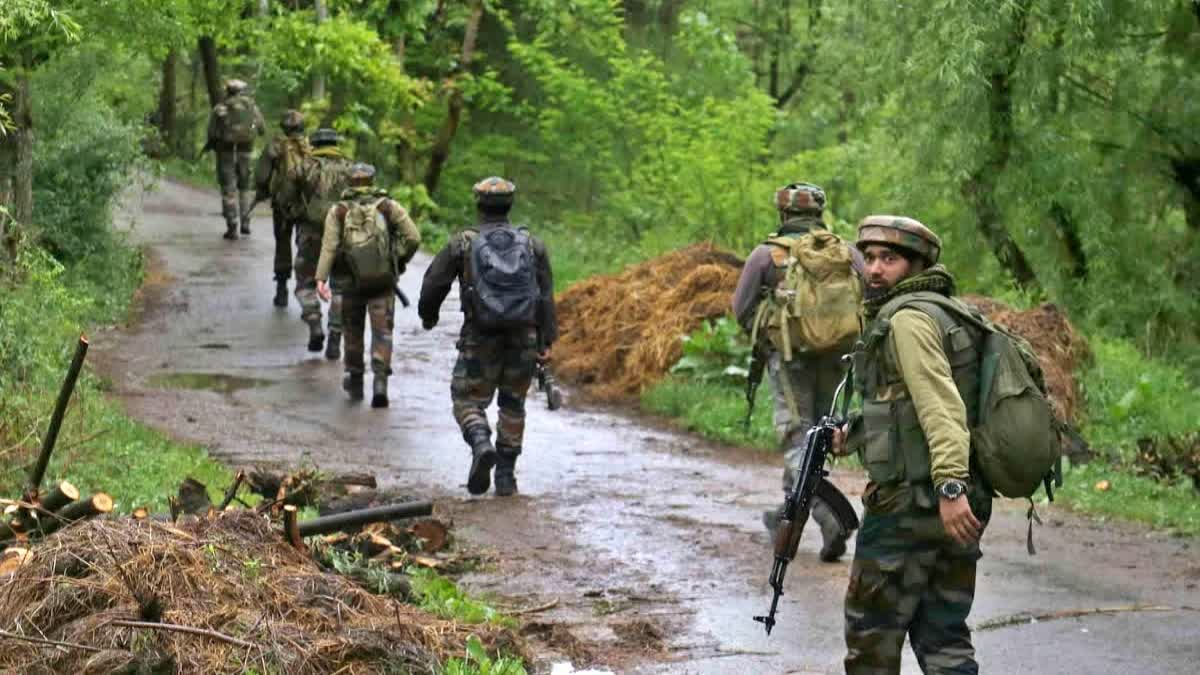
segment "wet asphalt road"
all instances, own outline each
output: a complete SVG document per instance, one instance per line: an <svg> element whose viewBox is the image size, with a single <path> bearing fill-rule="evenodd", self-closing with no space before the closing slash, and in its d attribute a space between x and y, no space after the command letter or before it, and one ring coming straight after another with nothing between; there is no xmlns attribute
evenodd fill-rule
<svg viewBox="0 0 1200 675"><path fill-rule="evenodd" d="M547 659L568 655L628 673L839 673L843 653L841 605L849 565L817 562L815 537L807 536L789 573L775 633L768 639L750 617L767 609L770 558L759 516L778 496L779 457L715 445L618 410L572 407L549 414L539 393L530 394L525 453L518 466L521 495L513 499L470 498L464 488L469 456L450 414L449 378L460 314L453 294L435 331L423 332L413 310L397 309L390 409L378 410L348 402L340 388L340 365L305 352L306 330L293 297L286 310L272 307L270 219L261 207L249 240L224 242L216 194L167 183L152 193L131 199L125 210L136 240L151 247L155 262L144 293L145 310L134 326L97 333L92 346L131 414L184 440L201 443L230 465L311 463L328 470L371 471L387 486L435 498L439 514L454 519L457 536L492 555L490 564L464 578L466 587L514 607L558 601L555 608L523 617L535 623ZM1026 556L1024 511L1019 504L1001 508L985 536L973 624L1019 615L1115 608L1122 611L1010 625L975 633L984 673L1191 673L1200 657L1200 562L1196 541L1083 519L1055 508L1041 509L1047 525L1036 530L1039 556ZM415 303L427 255L411 263L400 284ZM862 480L851 472L834 474L857 506ZM1161 611L1125 611L1138 604L1168 607ZM904 672L920 672L907 648Z"/></svg>

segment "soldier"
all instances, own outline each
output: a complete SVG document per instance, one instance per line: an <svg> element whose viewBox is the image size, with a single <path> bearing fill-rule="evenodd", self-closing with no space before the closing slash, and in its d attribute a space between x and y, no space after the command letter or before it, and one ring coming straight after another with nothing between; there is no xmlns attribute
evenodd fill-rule
<svg viewBox="0 0 1200 675"><path fill-rule="evenodd" d="M856 445L870 480L863 494L864 520L860 529L845 602L847 655L845 661L846 673L900 673L902 648L906 634L923 672L978 673L967 620L973 600L980 538L991 513L990 491L974 478L969 463L969 425L977 408L979 334L936 303L947 298L956 304L954 279L938 262L941 246L939 237L915 219L891 216L869 216L860 223L856 245L865 257L867 289L866 316L870 321L854 360L855 383L864 400L861 433L853 432L849 445L841 433L835 440L835 450Z"/></svg>
<svg viewBox="0 0 1200 675"><path fill-rule="evenodd" d="M369 164L355 163L349 171L349 187L327 214L316 275L320 297L329 301L332 295L327 281L332 273L339 278L334 282L343 292L342 309L345 332L345 377L343 386L352 400L362 400L364 383L364 324L369 316L371 331L371 367L374 375L371 407L380 408L389 406L387 383L391 368L395 281L421 245L419 231L403 207L388 197L386 191L373 187L375 168Z"/></svg>
<svg viewBox="0 0 1200 675"><path fill-rule="evenodd" d="M733 300L733 310L740 324L766 352L766 364L774 400L774 428L785 454L783 486L786 493L793 486L803 455L805 435L810 427L830 410L834 393L845 373L840 358L850 347L858 331L858 304L861 292L861 254L826 231L822 218L826 197L821 187L807 183L793 183L778 190L774 196L780 222L779 230L752 251L743 268ZM829 290L845 295L842 301L850 320L849 328L855 335L835 348L816 352L805 352L796 344L796 353L785 354L779 339L767 340L787 332L788 327L770 323L775 315L769 311L769 300L787 276L789 261L795 261L788 246L811 233L821 233L838 247L842 269L834 278L841 280L844 287ZM846 551L846 540L856 523L853 508L832 483L825 482L810 512L820 527L824 543L818 557L825 562L835 562ZM763 522L773 538L781 515L782 505L763 514Z"/></svg>
<svg viewBox="0 0 1200 675"><path fill-rule="evenodd" d="M515 463L521 452L525 420L525 398L539 358L546 360L557 334L552 275L548 254L541 241L509 223L508 214L514 201L515 184L502 178L489 176L473 186L480 224L453 237L434 259L424 276L418 307L424 329L430 330L438 323L440 307L456 278L459 284L464 320L457 345L459 355L453 370L451 389L453 413L473 456L467 482L469 493L479 495L489 490L492 467L496 466L495 489L498 497L516 494ZM494 446L486 411L497 391L499 411Z"/></svg>
<svg viewBox="0 0 1200 675"><path fill-rule="evenodd" d="M251 156L255 139L264 133L265 127L262 116L255 102L245 91L247 84L240 79L230 79L225 82L226 99L213 107L208 126L205 150L216 150L217 178L221 193L222 213L226 223L225 239L237 240L240 234L250 235L250 213L254 197L250 189Z"/></svg>
<svg viewBox="0 0 1200 675"><path fill-rule="evenodd" d="M348 178L352 161L343 155L338 146L340 138L336 131L326 128L315 130L310 139L312 150L303 172L301 192L304 207L296 233L296 253L295 264L296 284L295 295L301 307L301 317L309 326L308 351L318 352L325 348L325 356L332 361L340 358L342 331L342 299L337 277L333 281L333 289L328 316L329 341L326 346L322 320L321 305L317 290L316 275L328 212L349 186Z"/></svg>
<svg viewBox="0 0 1200 675"><path fill-rule="evenodd" d="M270 197L271 203L275 242L275 250L273 270L276 290L273 302L276 307L287 307L287 282L292 272L292 238L303 212L303 204L300 194L300 181L304 165L311 151L311 147L304 133L305 125L303 114L295 110L288 110L283 114L280 125L284 135L276 137L264 147L256 165L256 201Z"/></svg>

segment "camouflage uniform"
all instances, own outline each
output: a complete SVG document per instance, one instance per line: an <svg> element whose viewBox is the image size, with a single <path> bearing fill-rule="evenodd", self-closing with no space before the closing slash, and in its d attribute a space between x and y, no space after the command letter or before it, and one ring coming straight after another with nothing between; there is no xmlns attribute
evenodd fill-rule
<svg viewBox="0 0 1200 675"><path fill-rule="evenodd" d="M301 317L310 327L310 350L318 351L325 335L321 328L321 303L316 290L317 273L326 221L325 217L316 220L315 214L305 214L296 230L296 253L295 264L296 284L295 295L301 307ZM336 146L321 145L312 151L310 160L305 170L305 193L308 198L320 174L332 175L331 181L342 186L338 188L339 196L346 183L346 178L352 163ZM335 275L331 284L335 290L328 313L329 341L340 340L342 334L343 300L340 281Z"/></svg>
<svg viewBox="0 0 1200 675"><path fill-rule="evenodd" d="M558 333L553 294L553 279L547 250L541 241L531 236L535 270L540 296L534 325L498 333L485 333L474 325L467 302L462 304L465 315L457 346L459 354L452 373L451 388L452 411L464 438L478 458L481 448L492 448L491 433L486 411L495 396L499 408L494 449L498 453L496 485L497 494L508 495L516 490L512 470L522 450L526 412L525 399L534 375L539 351L548 348L557 339ZM464 289L464 275L469 262L470 241L476 236L493 228L508 225L507 214L491 214L481 211L481 222L477 229L469 229L451 239L435 257L424 277L417 310L426 328L432 328L438 321L440 307L456 279ZM490 181L500 181L513 191L512 184L494 177L476 184L476 195L479 200L481 186ZM476 492L469 477L468 486L474 494L488 490L486 480ZM510 481L502 488L502 480Z"/></svg>
<svg viewBox="0 0 1200 675"><path fill-rule="evenodd" d="M908 638L924 673L978 673L967 620L973 601L977 560L982 556L978 543L960 545L944 531L934 486L952 480L967 484L966 498L976 519L985 526L992 512L988 490L970 479L968 427L975 418L978 383L978 338L948 314L926 304L906 304L894 314L880 309L888 303L911 303L923 293L954 294L953 279L937 265L902 280L884 295L867 301L868 317L887 312L892 320L871 322L855 355L855 381L864 401L862 436L851 441L857 447L870 481L863 495L864 513L845 601L846 673L899 673L903 641ZM860 228L859 247L882 243L921 252L932 265L941 247L913 241L911 232L871 229L877 222L869 217ZM899 225L934 239L923 226L903 223Z"/></svg>
<svg viewBox="0 0 1200 675"><path fill-rule="evenodd" d="M785 453L785 466L781 481L785 493L793 487L803 456L805 435L810 427L830 411L834 394L846 371L839 353L811 354L795 354L791 361L785 361L780 351L771 348L767 358L767 373L773 397L773 418L776 437ZM759 303L764 293L779 283L782 267L775 257L782 248L762 243L749 256L743 268L733 301L734 314L748 334L752 331ZM783 221L773 237L801 237L815 229L826 229L820 215L824 205L824 192L808 184L796 184L777 190L775 205L780 211ZM820 556L825 560L835 560L844 552L846 532L824 499L817 498L810 513L821 527L825 543ZM771 531L778 519L778 509L764 513L764 520ZM851 247L855 267L861 276L861 253Z"/></svg>
<svg viewBox="0 0 1200 675"><path fill-rule="evenodd" d="M388 225L395 270L401 272L420 246L420 233L404 208L398 203L388 198L386 192L368 187L356 187L343 192L341 201L329 210L325 223L319 261L316 270L316 280L323 281L333 278L334 283L345 291L342 295L342 317L341 324L344 329L345 365L346 373L362 375L365 369L364 358L365 343L364 326L369 318L371 329L371 369L377 378L391 375L392 339L394 323L394 292L392 288L374 295L361 295L352 291L351 280L338 262L338 252L344 220L351 202L368 203L379 200L378 207Z"/></svg>
<svg viewBox="0 0 1200 675"><path fill-rule="evenodd" d="M274 138L264 148L258 159L255 172L256 198L271 198L275 251L273 262L274 280L279 284L285 284L292 274L293 262L293 237L302 214L302 204L287 203L281 195L273 194L271 189L276 173L284 169L280 164L285 152L286 142L300 143L304 149L303 154L312 152L304 135L303 118L292 110L285 117L285 134ZM276 305L286 306L286 295L281 302L277 300Z"/></svg>
<svg viewBox="0 0 1200 675"><path fill-rule="evenodd" d="M229 87L230 97L213 108L207 130L207 146L215 150L216 160L216 175L221 194L222 212L227 227L226 238L236 239L240 228L242 234L249 234L250 210L254 200L254 194L251 190L252 143L232 143L222 140L222 120L228 103L235 97L242 97L252 106L257 134L262 135L265 129L261 114L254 102L248 95L240 92L242 87Z"/></svg>

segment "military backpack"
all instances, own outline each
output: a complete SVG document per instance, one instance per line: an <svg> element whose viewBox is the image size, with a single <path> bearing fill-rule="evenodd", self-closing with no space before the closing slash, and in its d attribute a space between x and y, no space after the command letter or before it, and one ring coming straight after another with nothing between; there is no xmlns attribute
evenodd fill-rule
<svg viewBox="0 0 1200 675"><path fill-rule="evenodd" d="M910 306L925 310L937 319L937 308L971 329L977 338L978 363L966 365L977 369L974 390L963 390L964 380L955 369L955 381L968 408L976 411L970 432L972 461L992 491L1007 498L1030 498L1043 484L1051 497L1051 479L1061 486L1061 445L1059 437L1059 423L1047 398L1043 373L1031 346L1026 340L993 323L972 307L954 299L935 293L924 292L905 295L886 305L877 317L877 321L887 321L899 309Z"/></svg>
<svg viewBox="0 0 1200 675"><path fill-rule="evenodd" d="M767 291L759 304L752 331L752 340L756 342L760 334L765 332L767 340L781 354L784 361L791 361L795 353L826 353L837 350L849 350L861 333L862 284L853 266L852 254L843 240L828 231L818 229L799 236L773 236L766 241L779 274L777 285Z"/></svg>
<svg viewBox="0 0 1200 675"><path fill-rule="evenodd" d="M356 200L349 203L344 217L340 247L341 257L350 276L351 284L349 291L358 294L373 294L391 289L395 280L390 236L387 222L380 208L386 197L372 200Z"/></svg>
<svg viewBox="0 0 1200 675"><path fill-rule="evenodd" d="M350 162L341 157L311 157L305 166L303 196L304 203L303 220L311 227L322 228L329 209L339 201L341 195L348 187Z"/></svg>
<svg viewBox="0 0 1200 675"><path fill-rule="evenodd" d="M287 136L279 140L279 152L276 165L272 171L269 186L272 201L279 206L291 217L298 217L303 206L301 195L304 178L304 166L312 149L305 137L299 136Z"/></svg>
<svg viewBox="0 0 1200 675"><path fill-rule="evenodd" d="M227 143L236 144L242 144L253 143L258 133L258 124L255 106L254 102L248 97L240 95L236 95L227 99L219 105L223 108L223 116L219 108L218 113L221 119L221 140Z"/></svg>
<svg viewBox="0 0 1200 675"><path fill-rule="evenodd" d="M540 294L536 271L535 255L530 236L524 229L505 224L467 236L467 263L465 267L466 299L469 320L477 327L485 331L498 331L535 324Z"/></svg>

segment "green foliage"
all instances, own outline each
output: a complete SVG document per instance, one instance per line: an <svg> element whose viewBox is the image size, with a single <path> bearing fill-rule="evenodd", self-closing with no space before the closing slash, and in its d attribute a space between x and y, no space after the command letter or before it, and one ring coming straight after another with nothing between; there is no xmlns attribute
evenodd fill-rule
<svg viewBox="0 0 1200 675"><path fill-rule="evenodd" d="M689 335L682 337L683 355L669 371L674 374L683 374L692 379L704 382L719 380L727 381L733 384L744 384L747 377L752 350L748 340L735 319L727 315L715 321L705 321L703 325Z"/></svg>
<svg viewBox="0 0 1200 675"><path fill-rule="evenodd" d="M407 571L411 578L414 595L418 600L417 604L424 610L445 618L472 624L477 624L487 622L510 627L515 626L515 620L502 615L494 608L484 603L469 597L450 580L429 569L410 567Z"/></svg>
<svg viewBox="0 0 1200 675"><path fill-rule="evenodd" d="M452 658L444 665L443 675L526 675L526 670L523 663L518 659L500 656L494 658L490 657L477 636L471 635L468 639L466 647L466 655L462 658Z"/></svg>
<svg viewBox="0 0 1200 675"><path fill-rule="evenodd" d="M646 410L672 418L686 429L722 442L765 449L775 449L778 445L772 422L772 400L768 385L760 387L757 393L756 403L749 429L744 429L744 420L747 408L743 387L721 380L695 380L679 376L669 376L644 391L641 397L641 404Z"/></svg>
<svg viewBox="0 0 1200 675"><path fill-rule="evenodd" d="M1140 521L1159 528L1170 529L1179 533L1193 536L1200 535L1200 501L1189 479L1166 483L1118 470L1102 461L1083 465L1066 467L1063 487L1055 491L1056 501L1064 502L1075 509L1104 518L1112 517ZM1096 487L1102 481L1108 481L1106 490L1101 490Z"/></svg>

